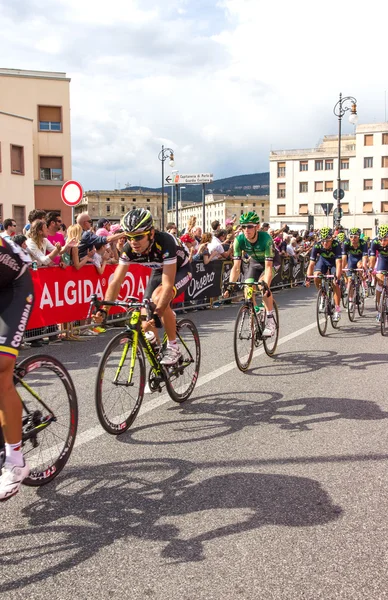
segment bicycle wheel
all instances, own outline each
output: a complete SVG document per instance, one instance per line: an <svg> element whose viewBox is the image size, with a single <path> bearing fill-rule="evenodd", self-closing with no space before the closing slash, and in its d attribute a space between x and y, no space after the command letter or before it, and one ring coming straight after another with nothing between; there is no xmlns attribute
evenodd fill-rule
<svg viewBox="0 0 388 600"><path fill-rule="evenodd" d="M347 287L345 281L342 276L340 284L341 297L343 308L345 308L346 309L348 305L348 296Z"/></svg>
<svg viewBox="0 0 388 600"><path fill-rule="evenodd" d="M78 407L75 387L67 370L58 360L51 356L41 355L34 355L23 360L15 367L14 384L23 404L22 425L22 435L23 453L30 468L30 476L23 481L24 485L39 486L49 483L62 471L70 456L75 440L78 422Z"/></svg>
<svg viewBox="0 0 388 600"><path fill-rule="evenodd" d="M328 319L328 310L327 297L325 293L324 293L321 288L318 292L316 313L318 330L321 336L325 335L327 329Z"/></svg>
<svg viewBox="0 0 388 600"><path fill-rule="evenodd" d="M382 337L388 334L388 308L387 297L385 289L381 292L380 307L380 323Z"/></svg>
<svg viewBox="0 0 388 600"><path fill-rule="evenodd" d="M248 369L251 362L254 348L254 328L253 304L245 304L240 307L236 320L234 334L234 352L237 366L243 373Z"/></svg>
<svg viewBox="0 0 388 600"><path fill-rule="evenodd" d="M356 290L356 294L357 308L359 316L362 317L364 313L365 303L365 290L362 283L357 286Z"/></svg>
<svg viewBox="0 0 388 600"><path fill-rule="evenodd" d="M356 309L357 297L356 290L352 284L349 288L349 296L352 300L351 302L349 299L347 309L348 317L351 322L354 322Z"/></svg>
<svg viewBox="0 0 388 600"><path fill-rule="evenodd" d="M102 426L107 432L113 435L118 435L126 431L133 423L139 411L143 399L146 376L145 360L143 351L139 344L137 346L131 382L128 382L131 366L131 360L133 348L133 333L129 331L122 331L109 342L99 362L95 390L95 395L97 415Z"/></svg>
<svg viewBox="0 0 388 600"><path fill-rule="evenodd" d="M167 367L166 388L172 400L179 403L186 401L192 393L198 379L201 355L199 335L196 327L192 321L188 319L177 320L177 338L182 356L179 360L177 364Z"/></svg>
<svg viewBox="0 0 388 600"><path fill-rule="evenodd" d="M275 321L276 327L275 333L272 337L268 338L263 338L263 343L265 351L268 356L273 356L275 352L277 346L279 335L279 316L277 304L276 304L275 299L273 303L274 308L274 312L273 317Z"/></svg>

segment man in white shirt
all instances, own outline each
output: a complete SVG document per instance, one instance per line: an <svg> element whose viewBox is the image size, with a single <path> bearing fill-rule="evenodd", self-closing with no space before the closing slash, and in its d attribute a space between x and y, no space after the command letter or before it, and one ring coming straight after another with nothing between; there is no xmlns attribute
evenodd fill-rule
<svg viewBox="0 0 388 600"><path fill-rule="evenodd" d="M219 229L214 234L212 240L208 245L208 249L210 256L214 250L217 252L211 260L221 259L225 259L229 256L229 252L224 250L222 243L225 241L227 234L225 230Z"/></svg>
<svg viewBox="0 0 388 600"><path fill-rule="evenodd" d="M11 239L16 233L16 226L17 228L16 222L12 219L5 219L3 226L4 226L4 230L0 235L2 237L7 240L11 240Z"/></svg>

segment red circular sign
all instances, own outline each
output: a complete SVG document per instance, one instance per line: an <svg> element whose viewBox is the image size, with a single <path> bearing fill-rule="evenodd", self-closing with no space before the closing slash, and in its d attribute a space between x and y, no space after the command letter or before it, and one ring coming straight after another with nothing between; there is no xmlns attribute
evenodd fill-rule
<svg viewBox="0 0 388 600"><path fill-rule="evenodd" d="M61 191L61 196L62 200L66 205L71 206L75 206L81 202L83 195L83 189L80 183L73 180L69 180L62 186Z"/></svg>

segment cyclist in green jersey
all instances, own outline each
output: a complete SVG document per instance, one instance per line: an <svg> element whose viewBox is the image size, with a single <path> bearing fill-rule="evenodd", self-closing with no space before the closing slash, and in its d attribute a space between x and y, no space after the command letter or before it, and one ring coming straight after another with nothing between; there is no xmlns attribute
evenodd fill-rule
<svg viewBox="0 0 388 600"><path fill-rule="evenodd" d="M240 275L242 258L245 253L249 256L249 266L247 276L245 282L251 282L261 280L265 281L269 288L272 282L273 272L274 246L272 237L268 233L259 230L260 219L256 212L251 211L240 216L240 225L243 232L236 236L234 243L233 259L234 263L229 278L230 283L236 282ZM273 316L273 298L271 293L264 296L264 302L267 313L267 319L266 326L262 334L266 337L271 337L276 330L276 326ZM261 308L255 304L255 311ZM229 292L225 292L225 297L229 296Z"/></svg>

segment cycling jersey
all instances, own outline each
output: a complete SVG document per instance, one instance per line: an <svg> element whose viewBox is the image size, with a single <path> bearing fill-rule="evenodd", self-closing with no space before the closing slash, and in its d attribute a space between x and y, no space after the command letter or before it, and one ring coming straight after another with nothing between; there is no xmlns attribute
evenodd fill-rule
<svg viewBox="0 0 388 600"><path fill-rule="evenodd" d="M377 260L376 271L388 271L388 246L383 246L378 238L376 238L371 242L370 255L372 258L377 256ZM377 255L378 252L378 257Z"/></svg>
<svg viewBox="0 0 388 600"><path fill-rule="evenodd" d="M30 263L32 262L30 256L19 246L10 241L0 237L0 288L6 287L10 282L20 277L25 271Z"/></svg>
<svg viewBox="0 0 388 600"><path fill-rule="evenodd" d="M170 234L165 232L155 231L155 235L150 247L146 254L141 254L134 252L127 241L119 260L119 264L132 264L130 263L142 264L153 269L159 270L163 269L163 265L173 264L177 264L177 270L189 262L189 258L180 241Z"/></svg>
<svg viewBox="0 0 388 600"><path fill-rule="evenodd" d="M258 235L256 241L253 243L249 242L244 233L238 235L234 242L234 253L233 260L241 260L243 253L245 253L257 262L262 263L265 261L269 261L273 262L274 254L274 245L272 237L266 232L262 231L258 231Z"/></svg>
<svg viewBox="0 0 388 600"><path fill-rule="evenodd" d="M316 243L313 247L311 252L310 259L315 262L318 256L332 263L332 266L335 266L335 261L342 257L341 243L337 240L333 240L330 248L324 248L321 242Z"/></svg>
<svg viewBox="0 0 388 600"><path fill-rule="evenodd" d="M357 263L361 260L363 256L368 256L368 250L367 243L360 239L358 246L355 249L352 245L350 240L345 240L342 246L342 255L347 256L348 260L348 268L353 269L357 267Z"/></svg>

